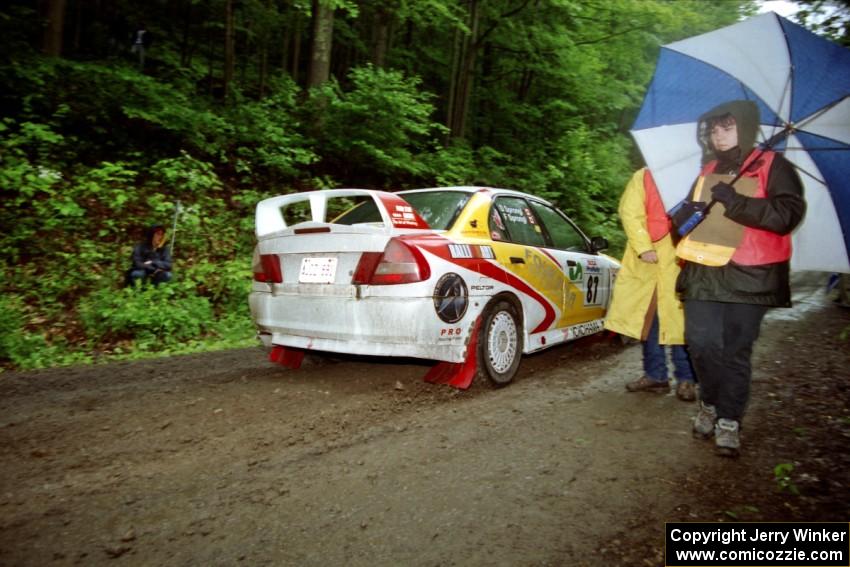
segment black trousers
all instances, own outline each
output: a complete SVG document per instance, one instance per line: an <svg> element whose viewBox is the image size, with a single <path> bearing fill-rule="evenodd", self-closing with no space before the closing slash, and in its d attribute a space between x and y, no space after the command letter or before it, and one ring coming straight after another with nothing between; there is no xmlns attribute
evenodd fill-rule
<svg viewBox="0 0 850 567"><path fill-rule="evenodd" d="M700 398L704 403L716 406L718 417L741 421L749 399L751 379L751 356L754 343L758 337L761 323L768 306L696 300L686 300L684 304L685 314L685 336L691 358L700 386Z"/></svg>

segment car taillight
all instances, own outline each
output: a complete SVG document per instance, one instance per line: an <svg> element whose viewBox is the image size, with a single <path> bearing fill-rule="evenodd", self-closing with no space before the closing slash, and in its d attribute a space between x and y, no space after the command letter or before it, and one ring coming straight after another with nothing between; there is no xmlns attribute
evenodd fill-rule
<svg viewBox="0 0 850 567"><path fill-rule="evenodd" d="M400 240L393 238L388 243L383 253L371 252L363 253L352 280L352 284L385 285L412 283L427 280L430 276L430 268L427 261L419 249L404 243Z"/></svg>
<svg viewBox="0 0 850 567"><path fill-rule="evenodd" d="M280 259L277 254L265 254L261 255L255 250L253 262L253 270L254 280L259 282L274 283L283 283L283 278L281 268Z"/></svg>

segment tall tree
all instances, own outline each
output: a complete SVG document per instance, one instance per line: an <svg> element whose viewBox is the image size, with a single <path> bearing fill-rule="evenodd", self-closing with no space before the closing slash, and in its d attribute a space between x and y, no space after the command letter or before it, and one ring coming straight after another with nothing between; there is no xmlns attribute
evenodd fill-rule
<svg viewBox="0 0 850 567"><path fill-rule="evenodd" d="M233 82L235 63L235 27L234 0L226 0L225 5L225 50L224 73L224 95L226 99Z"/></svg>
<svg viewBox="0 0 850 567"><path fill-rule="evenodd" d="M451 80L450 102L447 112L447 125L453 138L463 138L465 134L465 127L474 80L474 71L479 44L478 39L478 31L480 15L480 7L479 0L470 0L468 11L468 34L461 34L455 45L456 52L453 58L453 64Z"/></svg>
<svg viewBox="0 0 850 567"><path fill-rule="evenodd" d="M61 56L63 44L63 33L65 21L66 0L49 0L46 12L46 24L43 39L43 52L49 56Z"/></svg>
<svg viewBox="0 0 850 567"><path fill-rule="evenodd" d="M301 11L294 11L294 15L287 25L287 32L285 36L285 44L283 64L282 66L284 70L288 70L293 80L297 83L299 79L300 64L301 58L302 36L305 18Z"/></svg>
<svg viewBox="0 0 850 567"><path fill-rule="evenodd" d="M185 1L182 16L183 23L180 44L180 64L185 67L189 66L191 62L191 52L190 35L192 26L193 10L193 3L190 1Z"/></svg>
<svg viewBox="0 0 850 567"><path fill-rule="evenodd" d="M271 27L268 22L261 22L260 47L260 60L259 83L259 97L264 99L265 95L268 70L268 66L270 39L270 33ZM272 13L272 4L271 0L266 0L263 15L270 20Z"/></svg>
<svg viewBox="0 0 850 567"><path fill-rule="evenodd" d="M376 7L372 16L371 37L372 48L371 61L377 67L384 67L386 63L386 59L389 46L391 28L393 16L389 9L385 5L381 4Z"/></svg>
<svg viewBox="0 0 850 567"><path fill-rule="evenodd" d="M466 126L474 87L478 54L491 34L502 24L514 17L525 9L531 0L522 0L490 18L483 30L479 31L481 27L481 20L482 0L469 0L468 17L468 24L469 33L462 36L455 60L451 82L453 86L450 96L450 105L447 121L447 125L453 138L466 138Z"/></svg>
<svg viewBox="0 0 850 567"><path fill-rule="evenodd" d="M330 71L334 17L334 7L329 0L313 0L313 38L307 84L308 89L325 83L329 79Z"/></svg>

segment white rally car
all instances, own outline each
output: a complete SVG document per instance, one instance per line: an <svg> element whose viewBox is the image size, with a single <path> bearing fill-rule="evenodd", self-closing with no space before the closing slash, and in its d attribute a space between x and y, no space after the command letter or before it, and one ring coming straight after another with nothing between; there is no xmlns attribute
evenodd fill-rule
<svg viewBox="0 0 850 567"><path fill-rule="evenodd" d="M517 372L521 355L601 331L619 263L599 252L608 246L604 238L588 239L569 218L541 198L510 190L473 187L449 187L392 193L357 189L323 190L268 198L257 205L253 287L250 297L251 312L261 341L272 348L271 359L296 369L305 350L367 355L411 357L441 361L425 379L467 388L477 372L499 385L509 382Z"/></svg>

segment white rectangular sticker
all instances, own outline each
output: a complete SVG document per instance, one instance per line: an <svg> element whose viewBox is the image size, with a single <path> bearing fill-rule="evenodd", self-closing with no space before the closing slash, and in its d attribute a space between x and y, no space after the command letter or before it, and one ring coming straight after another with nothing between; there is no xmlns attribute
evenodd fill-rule
<svg viewBox="0 0 850 567"><path fill-rule="evenodd" d="M335 275L337 266L337 258L323 257L306 257L302 259L299 276L299 283L333 283L335 279Z"/></svg>
<svg viewBox="0 0 850 567"><path fill-rule="evenodd" d="M495 259L495 255L491 247L486 245L449 244L448 246L452 258L457 258L462 259L466 258L470 259L474 258Z"/></svg>
<svg viewBox="0 0 850 567"><path fill-rule="evenodd" d="M563 330L567 341L575 340L585 336L591 335L600 332L604 329L604 321L600 319L584 323L571 326Z"/></svg>
<svg viewBox="0 0 850 567"><path fill-rule="evenodd" d="M600 293L599 287L601 282L602 271L598 264L597 260L593 259L589 259L585 261L584 270L584 292L585 296L584 306L595 306L602 305L604 292ZM605 286L603 282L603 291Z"/></svg>

